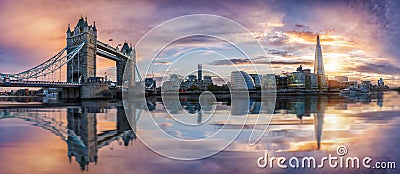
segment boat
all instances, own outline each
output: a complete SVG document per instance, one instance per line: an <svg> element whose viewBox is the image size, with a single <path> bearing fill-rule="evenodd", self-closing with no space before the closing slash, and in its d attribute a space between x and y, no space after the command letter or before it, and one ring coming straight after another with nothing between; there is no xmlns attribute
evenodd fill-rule
<svg viewBox="0 0 400 174"><path fill-rule="evenodd" d="M58 97L57 91L56 93L54 90L44 90L43 95L45 98L50 99L57 99Z"/></svg>
<svg viewBox="0 0 400 174"><path fill-rule="evenodd" d="M349 96L355 96L356 94L357 89L353 87L348 87L350 88L343 89L340 93L340 95Z"/></svg>
<svg viewBox="0 0 400 174"><path fill-rule="evenodd" d="M345 96L353 96L366 95L370 95L370 91L369 88L363 85L359 85L361 86L352 86L348 88L344 89L340 91L340 95Z"/></svg>

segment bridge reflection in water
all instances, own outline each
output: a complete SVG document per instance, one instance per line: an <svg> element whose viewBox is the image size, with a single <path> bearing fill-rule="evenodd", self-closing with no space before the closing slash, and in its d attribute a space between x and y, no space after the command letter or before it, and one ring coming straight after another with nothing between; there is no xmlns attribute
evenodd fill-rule
<svg viewBox="0 0 400 174"><path fill-rule="evenodd" d="M203 117L203 111L211 110L208 105L200 105L197 97L193 96L183 96L176 103L162 102L160 97L147 98L147 102L137 102L130 106L130 113L136 113L128 120L121 102L97 102L84 101L76 104L68 104L68 106L51 106L19 107L3 109L0 110L0 119L9 118L17 118L34 123L34 125L42 128L61 138L67 145L67 155L71 164L74 159L80 166L81 170L88 170L88 166L92 163L96 164L98 160L98 154L99 150L105 147L110 146L112 142L116 141L125 146L129 146L131 142L136 140L136 122L145 110L154 111L155 114L165 114L166 111L164 107L168 105L171 113L182 114L188 113L193 114L193 118L198 124L208 119ZM289 127L299 125L309 125L313 127L314 135L310 138L315 145L313 150L317 150L321 148L321 142L326 141L333 141L329 135L322 138L325 118L325 112L333 109L336 111L345 111L350 104L357 103L362 103L382 107L383 103L383 93L366 98L350 98L346 99L337 95L329 96L278 96L274 106L268 104L269 100L263 101L258 98L252 98L243 100L239 99L232 100L228 97L217 97L216 110L225 114L229 109L233 116L240 116L249 113L250 118L256 114L274 113L275 115L272 121L269 133L263 137L263 141L258 143L264 150L274 150L276 146L280 150L287 151L292 149L287 145L291 142L295 143L304 141L305 136L309 136L302 127ZM210 125L206 129L217 129L220 127L214 122L206 122ZM229 129L236 129L235 125L226 124L225 127ZM245 127L245 131L250 131L253 127ZM104 126L105 121L112 125ZM113 115L112 118L107 118L107 115ZM287 127L276 128L283 125ZM132 131L129 121L132 123ZM293 116L288 119L289 114ZM373 100L376 104L371 103Z"/></svg>
<svg viewBox="0 0 400 174"><path fill-rule="evenodd" d="M71 163L74 158L77 163L79 163L81 170L87 170L90 163L96 164L98 159L98 152L100 149L109 145L114 141L122 141L124 146L129 146L130 142L134 141L137 138L135 133L129 124L123 108L122 103L116 103L100 102L86 102L71 104L67 104L76 106L42 106L15 108L1 109L0 114L0 119L11 118L16 118L35 123L32 125L37 126L49 131L60 138L67 143L69 163ZM100 115L108 115L111 110L115 111L115 117L112 116L111 121L107 122L115 122L115 129L111 129L107 126L99 129L98 120ZM148 107L142 105L137 109L144 109ZM111 119L109 118L99 118L102 119Z"/></svg>
<svg viewBox="0 0 400 174"><path fill-rule="evenodd" d="M68 156L71 163L71 157L75 157L75 160L80 164L82 171L92 162L97 163L98 158L97 153L99 149L110 144L110 142L117 140L121 138L123 141L125 146L128 146L130 141L134 140L136 137L129 124L126 118L122 107L118 105L117 110L117 125L115 130L108 130L97 133L97 119L96 114L104 111L96 107L72 108L67 109L67 116L68 124L67 122L68 134L67 142L68 146Z"/></svg>

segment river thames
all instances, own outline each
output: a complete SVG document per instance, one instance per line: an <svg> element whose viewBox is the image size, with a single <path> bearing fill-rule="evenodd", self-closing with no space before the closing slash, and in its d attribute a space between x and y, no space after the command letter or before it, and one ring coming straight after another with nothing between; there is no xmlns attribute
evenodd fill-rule
<svg viewBox="0 0 400 174"><path fill-rule="evenodd" d="M0 97L0 173L177 173L278 173L282 172L295 173L317 173L321 172L336 173L346 172L357 173L397 173L397 169L370 169L326 168L306 170L297 169L261 168L257 166L257 159L267 152L271 156L289 157L293 156L300 157L311 156L317 158L331 154L335 154L338 146L345 146L348 151L347 156L370 157L375 161L399 162L400 128L400 96L397 91L374 92L370 96L356 97L345 97L334 94L327 95L277 96L275 107L266 109L261 106L265 101L256 98L240 101L233 101L229 98L218 99L211 107L215 107L215 114L208 119L202 111L207 109L194 97L181 96L178 103L162 102L161 97L148 97L146 101L137 106L135 112L137 117L134 122L147 113L152 113L163 130L174 136L186 139L196 139L203 138L221 127L219 119L230 113L234 116L240 117L246 114L250 122L258 114L267 112L274 113L267 132L256 145L248 145L248 137L253 129L246 126L239 136L223 151L205 159L192 161L182 161L170 159L157 154L145 146L138 137L149 136L145 127L131 122L131 127L124 111L122 101L116 100L104 101L60 102L56 100L48 100L37 97ZM195 132L191 131L167 117L167 113L173 113L185 121L204 122L204 129ZM226 128L233 131L242 128L233 122L225 123ZM163 148L174 150L172 145L162 144Z"/></svg>

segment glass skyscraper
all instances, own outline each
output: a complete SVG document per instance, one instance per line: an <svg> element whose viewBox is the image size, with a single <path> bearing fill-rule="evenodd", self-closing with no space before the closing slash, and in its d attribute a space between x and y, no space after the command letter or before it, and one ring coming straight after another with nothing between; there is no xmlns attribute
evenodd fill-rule
<svg viewBox="0 0 400 174"><path fill-rule="evenodd" d="M254 82L250 75L247 73L243 71L235 71L231 72L231 84L232 90L250 90L255 88Z"/></svg>
<svg viewBox="0 0 400 174"><path fill-rule="evenodd" d="M321 48L319 35L318 34L317 39L315 54L314 71L314 73L318 75L318 88L321 89L326 89L327 87L327 83L325 74L323 61L322 54L322 50Z"/></svg>

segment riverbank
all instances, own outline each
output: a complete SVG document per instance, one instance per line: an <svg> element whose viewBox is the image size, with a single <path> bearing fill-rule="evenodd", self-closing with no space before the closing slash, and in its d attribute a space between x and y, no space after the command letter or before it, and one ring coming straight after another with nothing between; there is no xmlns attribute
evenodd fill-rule
<svg viewBox="0 0 400 174"><path fill-rule="evenodd" d="M238 91L234 92L226 91L208 91L216 95L227 95L234 94L241 95L245 94L254 95L261 95L262 93L267 94L273 94L285 96L286 95L292 96L305 95L336 95L340 94L340 91ZM188 91L186 92L179 92L179 95L199 95L207 91ZM162 94L160 93L147 93L148 96L159 96ZM178 93L174 92L164 92L163 95L175 95Z"/></svg>

